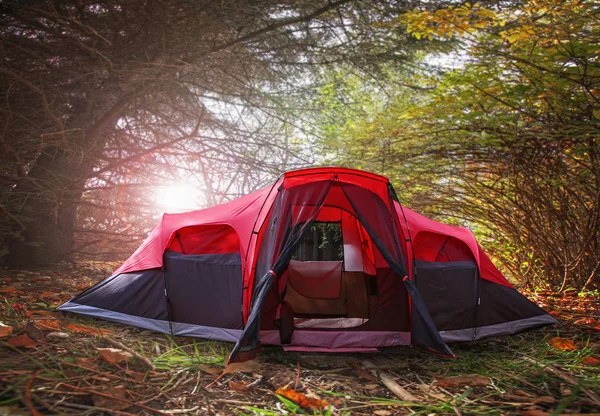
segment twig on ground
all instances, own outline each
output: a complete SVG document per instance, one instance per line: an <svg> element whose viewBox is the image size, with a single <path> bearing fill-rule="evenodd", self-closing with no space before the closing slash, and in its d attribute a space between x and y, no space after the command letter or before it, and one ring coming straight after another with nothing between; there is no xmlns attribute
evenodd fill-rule
<svg viewBox="0 0 600 416"><path fill-rule="evenodd" d="M179 409L169 410L165 410L164 413L171 414L184 414L192 412L197 410L200 409L200 406L195 406L195 407L188 409Z"/></svg>
<svg viewBox="0 0 600 416"><path fill-rule="evenodd" d="M596 394L590 390L579 383L575 379L553 365L549 364L544 364L532 358L520 353L523 359L538 366L544 370L552 373L556 375L562 379L569 384L575 386L579 386L586 396L596 404L600 406L600 397Z"/></svg>
<svg viewBox="0 0 600 416"><path fill-rule="evenodd" d="M90 389L83 388L68 384L64 383L59 383L60 385L79 391L81 391L100 396L108 398L112 400L118 401L129 404L129 405L138 407L151 412L161 415L166 415L162 411L149 407L139 403L136 403L126 399L120 398L101 392Z"/></svg>
<svg viewBox="0 0 600 416"><path fill-rule="evenodd" d="M105 340L109 343L116 347L128 352L134 356L148 366L151 370L156 371L156 368L152 362L147 358L140 354L134 350L111 338L105 337Z"/></svg>
<svg viewBox="0 0 600 416"><path fill-rule="evenodd" d="M63 401L59 405L64 407L84 410L91 410L105 412L117 416L137 416L134 414L130 413L113 409L106 408L95 406L90 406L73 403Z"/></svg>
<svg viewBox="0 0 600 416"><path fill-rule="evenodd" d="M416 403L418 402L417 398L401 386L388 374L382 371L378 371L372 363L368 361L363 361L362 364L364 368L368 370L376 377L393 393L402 400L404 401Z"/></svg>
<svg viewBox="0 0 600 416"><path fill-rule="evenodd" d="M33 374L28 380L24 388L25 392L25 399L26 405L32 416L43 416L34 406L32 399L32 394L31 389L34 381L36 377L40 374L42 370L39 370Z"/></svg>

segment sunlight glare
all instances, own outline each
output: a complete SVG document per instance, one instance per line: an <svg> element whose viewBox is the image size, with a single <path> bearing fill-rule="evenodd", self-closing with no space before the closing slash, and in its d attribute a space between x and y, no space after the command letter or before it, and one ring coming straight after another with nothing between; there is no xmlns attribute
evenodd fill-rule
<svg viewBox="0 0 600 416"><path fill-rule="evenodd" d="M155 200L158 207L165 212L173 213L184 212L199 209L202 207L203 193L199 188L198 184L186 183L178 183L167 186L158 187L155 193Z"/></svg>

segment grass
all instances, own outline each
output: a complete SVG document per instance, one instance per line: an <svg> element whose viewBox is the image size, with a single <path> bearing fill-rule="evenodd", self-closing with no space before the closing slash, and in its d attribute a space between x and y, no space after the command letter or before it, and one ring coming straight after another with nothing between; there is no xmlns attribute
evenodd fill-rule
<svg viewBox="0 0 600 416"><path fill-rule="evenodd" d="M513 336L452 345L457 359L442 359L407 347L387 348L376 354L321 354L285 352L279 347L265 347L259 356L258 366L247 373L226 374L210 388L231 349L233 344L185 337L177 337L71 314L58 315L64 324L73 324L113 331L109 336L148 360L156 367L155 371L136 358L113 364L100 359L96 347L113 347L103 336L66 330L69 339L53 341L40 340L34 349L13 348L0 339L0 413L27 414L33 409L46 414L90 414L149 415L163 410L176 411L180 414L212 414L265 415L296 414L339 415L403 414L494 415L537 411L539 415L599 412L600 404L594 400L594 392L600 392L600 367L587 366L583 361L589 357L600 357L600 331L574 322L594 315L600 305L600 299L592 294L580 297L574 294L567 303L562 298L550 296L542 300L561 314L562 324ZM30 311L48 305L54 307L65 299L41 299L29 288L0 298L2 311L1 321L15 328L15 336L23 332L27 318L27 311L14 306L25 304ZM310 412L274 391L290 383L294 386L300 368L300 392L319 396L331 404L327 409ZM389 375L418 399L414 402L399 401L378 379L357 371L365 358ZM435 380L441 377L471 374L488 377L490 383L484 386L458 385L444 387ZM77 293L71 269L52 280L52 286L57 293ZM573 340L577 347L574 351L559 351L549 344L553 336ZM25 280L11 283L10 271L0 270L0 279L7 285L27 284ZM248 392L236 391L229 383L254 386ZM78 363L82 358L90 360L83 366ZM140 406L129 406L127 402L135 402ZM79 275L91 275L85 269Z"/></svg>

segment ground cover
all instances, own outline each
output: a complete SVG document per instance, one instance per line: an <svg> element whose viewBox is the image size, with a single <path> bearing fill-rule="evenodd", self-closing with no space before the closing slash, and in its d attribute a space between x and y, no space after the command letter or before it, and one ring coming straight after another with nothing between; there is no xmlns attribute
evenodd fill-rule
<svg viewBox="0 0 600 416"><path fill-rule="evenodd" d="M390 348L376 354L316 354L283 352L279 347L265 347L257 361L231 366L224 370L223 364L232 344L168 335L55 311L55 307L111 273L117 264L88 263L64 264L37 271L0 269L0 414L27 415L53 414L120 415L190 414L237 415L302 413L327 415L464 414L520 414L534 416L556 414L587 414L600 412L600 298L593 292L584 296L569 292L562 295L547 293L530 294L530 298L560 319L559 325L510 336L451 346L458 357L452 360L432 356L408 347Z"/></svg>

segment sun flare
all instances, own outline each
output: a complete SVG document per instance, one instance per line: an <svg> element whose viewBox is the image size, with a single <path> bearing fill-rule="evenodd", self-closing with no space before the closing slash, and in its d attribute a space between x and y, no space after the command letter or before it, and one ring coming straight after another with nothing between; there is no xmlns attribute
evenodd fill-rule
<svg viewBox="0 0 600 416"><path fill-rule="evenodd" d="M155 193L155 200L158 207L165 212L175 213L188 211L201 208L203 199L203 193L199 188L198 184L186 183L179 183L166 186L158 187Z"/></svg>

